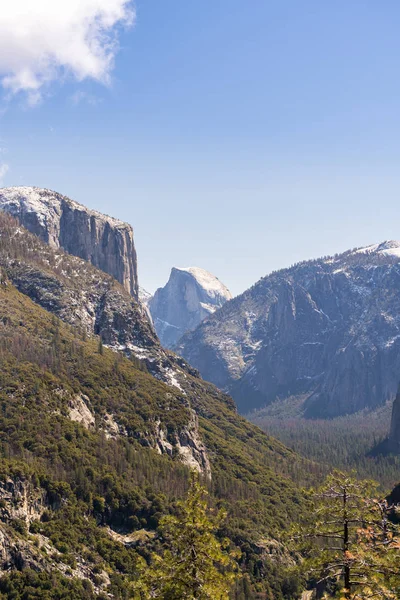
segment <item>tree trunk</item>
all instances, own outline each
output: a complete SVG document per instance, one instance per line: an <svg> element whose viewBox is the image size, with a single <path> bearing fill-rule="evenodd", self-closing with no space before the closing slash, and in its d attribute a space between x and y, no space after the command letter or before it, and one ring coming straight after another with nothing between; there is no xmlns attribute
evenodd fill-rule
<svg viewBox="0 0 400 600"><path fill-rule="evenodd" d="M347 495L346 490L344 490L343 499L343 508L344 524L343 547L344 569L344 578L345 594L345 598L350 599L351 595L350 572L350 566L348 562L348 555L347 555L349 547L349 527L347 517Z"/></svg>

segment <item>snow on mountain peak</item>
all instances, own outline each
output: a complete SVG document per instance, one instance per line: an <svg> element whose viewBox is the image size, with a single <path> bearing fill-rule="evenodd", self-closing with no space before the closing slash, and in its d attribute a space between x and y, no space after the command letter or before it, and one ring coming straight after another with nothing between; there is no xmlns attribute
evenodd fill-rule
<svg viewBox="0 0 400 600"><path fill-rule="evenodd" d="M147 305L149 301L152 297L152 294L140 286L139 287L139 300L143 303L141 304Z"/></svg>
<svg viewBox="0 0 400 600"><path fill-rule="evenodd" d="M225 285L216 277L204 269L197 267L173 267L167 284L162 288L158 289L148 303L156 330L163 345L171 348L185 332L194 330L201 322L232 298L231 294Z"/></svg>
<svg viewBox="0 0 400 600"><path fill-rule="evenodd" d="M210 296L214 296L218 295L223 297L227 300L231 299L232 295L226 286L215 276L206 270L199 267L174 267L175 270L178 271L189 273L206 292Z"/></svg>
<svg viewBox="0 0 400 600"><path fill-rule="evenodd" d="M356 254L378 254L386 256L391 256L400 257L400 241L394 240L388 240L379 244L375 244L365 247L359 249L354 252Z"/></svg>
<svg viewBox="0 0 400 600"><path fill-rule="evenodd" d="M115 277L133 296L137 297L138 290L137 275L137 263L132 226L119 220L90 209L54 191L36 187L21 186L19 187L0 188L0 209L18 219L23 226L54 248L61 247L68 252L91 262L95 266Z"/></svg>
<svg viewBox="0 0 400 600"><path fill-rule="evenodd" d="M72 209L83 211L98 218L108 222L115 227L123 228L129 226L122 221L99 212L95 210L89 209L75 201L56 192L48 189L31 186L14 186L16 187L0 188L0 206L12 214L18 212L20 208L27 213L35 213L42 226L45 226L48 218L55 213L60 215L61 209L61 201L64 200Z"/></svg>

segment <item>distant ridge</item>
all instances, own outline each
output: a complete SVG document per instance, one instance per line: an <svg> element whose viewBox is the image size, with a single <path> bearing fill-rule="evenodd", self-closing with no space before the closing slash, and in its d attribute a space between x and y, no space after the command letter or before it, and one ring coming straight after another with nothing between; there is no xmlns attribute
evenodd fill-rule
<svg viewBox="0 0 400 600"><path fill-rule="evenodd" d="M240 410L245 413L280 399L302 397L302 411L305 416L331 417L355 412L361 409L379 406L395 396L400 375L400 241L387 241L351 250L338 255L302 262L264 277L248 290L226 304L194 331L185 334L176 349L210 381L232 394Z"/></svg>

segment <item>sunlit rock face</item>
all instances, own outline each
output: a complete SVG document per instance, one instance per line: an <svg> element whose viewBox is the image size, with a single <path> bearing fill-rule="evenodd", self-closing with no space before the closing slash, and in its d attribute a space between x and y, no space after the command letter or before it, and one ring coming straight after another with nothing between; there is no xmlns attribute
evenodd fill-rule
<svg viewBox="0 0 400 600"><path fill-rule="evenodd" d="M197 267L181 268L173 267L171 272L169 280L165 287L158 289L154 295L148 302L154 325L161 342L165 346L171 348L185 332L193 330L206 318L228 301L232 296L228 289L215 276L203 269Z"/></svg>
<svg viewBox="0 0 400 600"><path fill-rule="evenodd" d="M304 262L266 276L241 295L233 299L179 341L177 351L195 367L204 377L232 395L242 414L275 402L293 401L302 414L309 417L331 417L353 413L361 409L377 407L394 398L400 378L400 242L387 241L382 243L346 252L342 254Z"/></svg>
<svg viewBox="0 0 400 600"><path fill-rule="evenodd" d="M111 275L121 283L129 293L136 297L138 296L137 261L132 227L128 224L88 208L54 191L33 187L0 188L0 208L17 218L23 226L54 248L60 247L72 254L90 262L95 266Z"/></svg>

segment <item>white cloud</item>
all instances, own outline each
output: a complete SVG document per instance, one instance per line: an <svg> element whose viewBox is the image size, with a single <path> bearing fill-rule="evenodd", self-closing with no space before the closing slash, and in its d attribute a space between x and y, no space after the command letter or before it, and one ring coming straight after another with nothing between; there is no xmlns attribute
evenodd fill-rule
<svg viewBox="0 0 400 600"><path fill-rule="evenodd" d="M118 46L118 28L122 25L129 25L133 22L134 10L131 0L0 0L0 80L3 88L12 94L26 92L31 103L39 101L45 85L61 77L70 76L79 81L89 78L108 84Z"/></svg>
<svg viewBox="0 0 400 600"><path fill-rule="evenodd" d="M2 183L2 181L5 176L9 170L9 165L5 163L0 163L0 186Z"/></svg>

